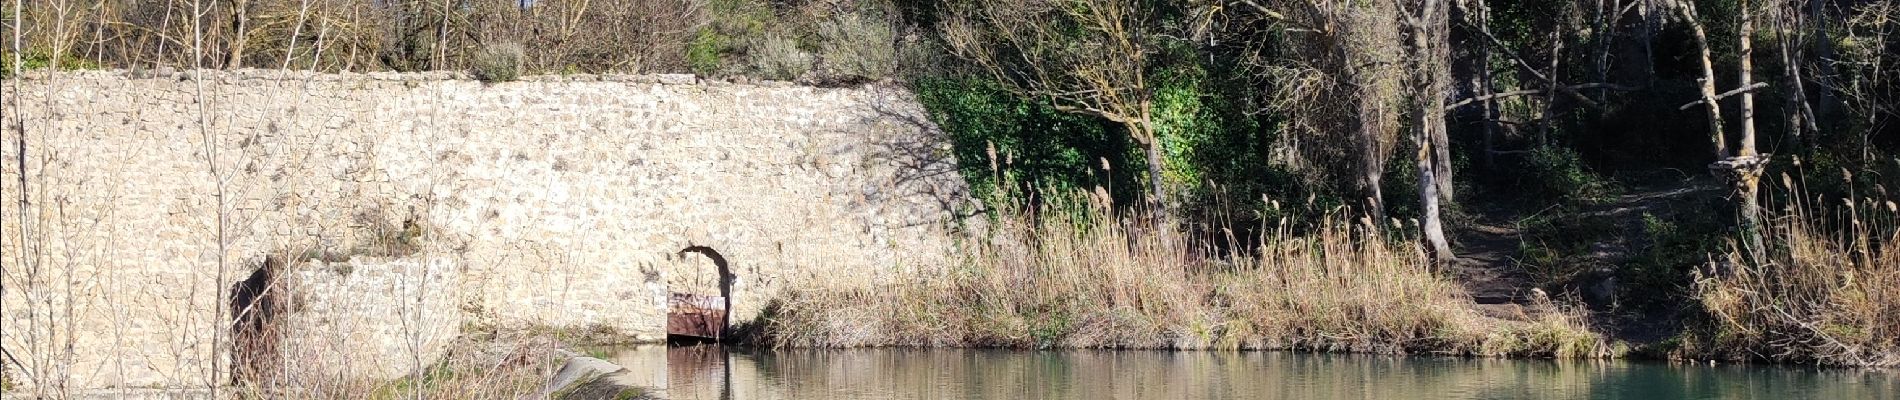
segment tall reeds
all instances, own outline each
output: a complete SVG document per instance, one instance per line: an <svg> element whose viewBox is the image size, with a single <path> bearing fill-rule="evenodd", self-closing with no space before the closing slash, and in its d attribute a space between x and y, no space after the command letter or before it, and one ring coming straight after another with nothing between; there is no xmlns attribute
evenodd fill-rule
<svg viewBox="0 0 1900 400"><path fill-rule="evenodd" d="M938 346L1065 348L1295 349L1326 351L1587 357L1604 355L1601 338L1584 327L1580 316L1544 301L1534 306L1527 321L1498 320L1477 313L1460 285L1438 275L1419 249L1387 241L1387 229L1365 218L1353 223L1336 210L1315 227L1299 233L1286 226L1266 227L1257 243L1218 237L1212 245L1171 228L1154 229L1154 217L1141 212L1117 220L1103 196L1069 195L1033 208L1013 204L996 211L986 228L960 238L960 257L950 265L901 267L888 274L828 277L785 294L766 317L765 340L773 345L803 347Z"/></svg>
<svg viewBox="0 0 1900 400"><path fill-rule="evenodd" d="M1790 200L1764 218L1761 234L1765 244L1759 253L1736 247L1697 275L1695 288L1704 309L1714 316L1715 331L1709 356L1843 366L1900 366L1900 207L1890 200L1856 196L1851 190L1844 199L1810 198L1791 177L1783 175L1781 180Z"/></svg>

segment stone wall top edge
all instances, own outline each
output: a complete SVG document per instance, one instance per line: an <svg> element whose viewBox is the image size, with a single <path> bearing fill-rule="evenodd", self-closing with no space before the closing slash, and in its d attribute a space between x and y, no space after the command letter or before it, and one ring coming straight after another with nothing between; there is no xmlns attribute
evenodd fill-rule
<svg viewBox="0 0 1900 400"><path fill-rule="evenodd" d="M232 70L203 69L199 70L178 70L168 67L150 69L117 69L50 71L23 71L16 79L31 81L62 79L164 79L187 80L200 72L206 80L223 82L257 80L264 81L293 81L297 80L359 82L390 81L397 82L479 82L469 73L458 71L397 72L393 71L369 72L319 72L304 70L260 69L248 68ZM620 82L688 86L746 86L772 88L806 87L827 88L782 81L739 79L727 80L706 78L690 74L556 74L523 76L517 81L550 83L573 82ZM889 86L892 82L875 82L863 86Z"/></svg>

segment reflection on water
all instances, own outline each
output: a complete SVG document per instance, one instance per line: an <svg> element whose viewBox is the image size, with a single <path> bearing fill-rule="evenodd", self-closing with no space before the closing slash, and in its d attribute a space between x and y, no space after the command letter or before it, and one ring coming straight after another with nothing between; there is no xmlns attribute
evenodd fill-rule
<svg viewBox="0 0 1900 400"><path fill-rule="evenodd" d="M1900 372L1729 365L1676 365L1649 362L1512 360L1331 355L1274 352L1126 351L1024 351L944 349L768 350L705 346L683 347L645 346L615 349L610 360L631 369L644 384L663 390L667 399L807 399L836 398L923 399L1171 399L1235 398L1256 399L1571 399L1576 398L1629 399L1879 399L1900 397Z"/></svg>

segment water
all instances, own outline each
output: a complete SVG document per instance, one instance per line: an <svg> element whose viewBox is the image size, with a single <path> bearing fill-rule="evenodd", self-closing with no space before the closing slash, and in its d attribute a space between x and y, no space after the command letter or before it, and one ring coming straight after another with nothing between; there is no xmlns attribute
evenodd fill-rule
<svg viewBox="0 0 1900 400"><path fill-rule="evenodd" d="M636 379L662 390L667 399L817 399L842 398L909 399L1642 399L1900 399L1900 372L1749 365L1676 364L1657 362L1513 360L1308 354L1277 352L1127 351L1036 351L931 349L782 350L730 349L728 353L715 346L680 347L648 346L613 350L609 359L634 371Z"/></svg>

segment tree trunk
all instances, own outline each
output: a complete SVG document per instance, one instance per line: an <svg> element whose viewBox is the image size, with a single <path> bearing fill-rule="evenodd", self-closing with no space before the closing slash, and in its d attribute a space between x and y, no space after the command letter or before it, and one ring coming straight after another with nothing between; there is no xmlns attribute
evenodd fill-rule
<svg viewBox="0 0 1900 400"><path fill-rule="evenodd" d="M440 9L441 17L438 28L436 41L432 47L433 56L430 68L434 70L442 70L447 69L446 63L447 55L447 40L449 31L450 13L450 0L442 0Z"/></svg>
<svg viewBox="0 0 1900 400"><path fill-rule="evenodd" d="M1382 167L1365 166L1362 170L1361 184L1364 188L1367 198L1368 215L1376 220L1383 222L1386 218L1382 191L1381 187L1382 181ZM1373 164L1381 164L1377 158L1369 156L1362 156L1362 163L1369 161Z"/></svg>
<svg viewBox="0 0 1900 400"><path fill-rule="evenodd" d="M1360 185L1367 198L1368 215L1381 221L1386 218L1385 207L1381 185L1387 156L1385 142L1387 127L1385 119L1385 98L1374 96L1362 96L1358 101L1356 113L1358 117L1358 136L1360 150L1358 154L1359 170L1361 177Z"/></svg>
<svg viewBox="0 0 1900 400"><path fill-rule="evenodd" d="M1495 169L1495 147L1494 138L1496 134L1495 118L1492 114L1493 109L1491 101L1484 101L1479 104L1481 117L1483 149L1483 162L1486 169ZM1473 95L1478 96L1491 96L1489 71L1482 69L1477 72L1477 76L1472 77ZM1486 68L1482 64L1479 68ZM1485 58L1481 54L1480 58Z"/></svg>
<svg viewBox="0 0 1900 400"><path fill-rule="evenodd" d="M1728 158L1730 154L1725 137L1723 133L1720 106L1716 98L1715 75L1709 45L1705 31L1694 10L1687 0L1673 0L1673 6L1688 26L1697 45L1699 61L1703 76L1700 80L1699 85L1703 104L1705 108L1710 138L1714 145L1715 158L1719 160Z"/></svg>
<svg viewBox="0 0 1900 400"><path fill-rule="evenodd" d="M1797 42L1788 38L1795 30L1791 28L1796 25L1793 12L1777 7L1777 17L1775 21L1778 55L1783 67L1781 77L1785 85L1784 92L1786 97L1783 109L1783 118L1786 123L1786 132L1789 138L1797 148L1801 146L1802 138L1806 126L1802 110L1805 106L1804 95L1800 89L1802 86L1799 81L1799 69L1794 52L1791 48Z"/></svg>
<svg viewBox="0 0 1900 400"><path fill-rule="evenodd" d="M1420 148L1415 159L1419 170L1419 180L1422 221L1421 230L1431 257L1436 261L1441 262L1455 258L1444 233L1440 215L1439 195L1436 191L1431 143L1427 129L1421 128L1415 136Z"/></svg>
<svg viewBox="0 0 1900 400"><path fill-rule="evenodd" d="M1445 81L1449 79L1448 63L1437 63L1436 74L1440 83L1433 93L1427 94L1438 100L1433 101L1437 108L1428 109L1428 111L1436 110L1432 119L1433 125L1429 131L1434 151L1434 181L1439 197L1446 202L1455 202L1455 190L1449 140L1448 135L1449 129L1445 126L1447 122L1443 111Z"/></svg>
<svg viewBox="0 0 1900 400"><path fill-rule="evenodd" d="M1444 129L1444 99L1443 92L1449 78L1446 63L1449 56L1447 38L1448 7L1439 1L1425 0L1419 7L1410 25L1413 87L1416 91L1412 104L1414 140L1418 148L1415 157L1419 178L1422 234L1433 261L1441 263L1455 258L1444 232L1440 214L1441 186L1437 171L1449 170L1449 165L1437 165L1442 162L1436 145Z"/></svg>
<svg viewBox="0 0 1900 400"><path fill-rule="evenodd" d="M1427 25L1425 30L1433 45L1428 47L1433 61L1425 72L1429 74L1431 85L1425 95L1432 99L1427 107L1430 138L1433 144L1434 183L1440 199L1447 203L1455 202L1455 189L1446 114L1443 110L1444 100L1450 90L1452 75L1451 71L1449 37L1450 33L1450 6L1446 4L1429 11L1431 15L1421 19Z"/></svg>
<svg viewBox="0 0 1900 400"><path fill-rule="evenodd" d="M1161 145L1160 141L1148 119L1123 121L1123 126L1143 149L1148 176L1148 186L1149 192L1147 202L1152 211L1165 214L1167 202L1163 177L1163 162Z"/></svg>
<svg viewBox="0 0 1900 400"><path fill-rule="evenodd" d="M1808 98L1802 72L1802 61L1806 52L1799 48L1805 44L1798 40L1800 35L1805 33L1805 27L1800 10L1791 7L1778 9L1783 14L1779 20L1780 55L1784 68L1784 78L1790 106L1786 116L1788 123L1790 137L1797 149L1805 145L1804 134L1811 131L1818 132L1819 128L1818 119Z"/></svg>
<svg viewBox="0 0 1900 400"><path fill-rule="evenodd" d="M242 67L242 60L245 55L249 26L249 10L250 0L231 0L232 29L233 35L230 40L228 53L224 65L226 69L236 69Z"/></svg>
<svg viewBox="0 0 1900 400"><path fill-rule="evenodd" d="M1815 63L1818 78L1825 79L1837 76L1833 63L1825 60L1834 60L1836 56L1829 35L1825 6L1826 0L1810 0L1807 18L1810 32L1813 37L1811 43L1812 59L1824 61ZM1818 121L1820 116L1831 115L1837 99L1831 86L1824 82L1817 84L1817 96L1818 109L1810 112ZM1812 127L1815 132L1821 132L1824 127L1817 125Z"/></svg>
<svg viewBox="0 0 1900 400"><path fill-rule="evenodd" d="M1493 101L1485 101L1480 104L1483 119L1482 123L1483 127L1484 159L1486 168L1495 168L1495 139L1498 133L1497 108ZM1478 57L1478 79L1476 95L1487 96L1493 93L1495 85L1493 73L1490 63L1492 58L1490 41L1483 41L1479 44ZM1492 36L1489 27L1489 9L1483 0L1472 1L1477 4L1477 24L1481 34L1487 37Z"/></svg>
<svg viewBox="0 0 1900 400"><path fill-rule="evenodd" d="M1760 261L1762 241L1760 229L1760 209L1758 197L1758 184L1761 168L1759 163L1749 163L1750 167L1736 172L1736 185L1740 192L1743 229L1750 253L1756 255ZM1749 0L1739 0L1738 13L1739 20L1738 43L1739 87L1746 88L1753 84L1752 53L1752 38L1754 11ZM1738 158L1749 159L1757 157L1754 117L1754 96L1752 91L1743 91L1740 95L1741 131Z"/></svg>
<svg viewBox="0 0 1900 400"><path fill-rule="evenodd" d="M1639 11L1642 25L1641 34L1641 42L1644 60L1642 64L1643 70L1643 83L1646 85L1654 83L1656 76L1654 46L1655 33L1659 26L1658 19L1666 20L1666 13L1655 9L1655 0L1636 0L1642 2Z"/></svg>
<svg viewBox="0 0 1900 400"><path fill-rule="evenodd" d="M1150 201L1154 211L1165 213L1168 204L1165 195L1160 144L1158 138L1150 134L1144 146L1150 185Z"/></svg>
<svg viewBox="0 0 1900 400"><path fill-rule="evenodd" d="M1738 88L1746 88L1754 84L1752 62L1752 50L1753 11L1748 0L1739 0L1738 58L1739 74ZM1756 155L1756 132L1754 122L1754 91L1748 90L1740 93L1741 131L1739 157L1751 157Z"/></svg>
<svg viewBox="0 0 1900 400"><path fill-rule="evenodd" d="M1593 69L1595 82L1609 82L1608 74L1609 70L1609 54L1615 30L1615 18L1607 13L1619 11L1620 2L1613 0L1594 0L1596 5L1593 31L1596 47L1593 57ZM1607 91L1597 91L1597 103L1607 103ZM1605 5L1603 1L1612 1L1610 5Z"/></svg>
<svg viewBox="0 0 1900 400"><path fill-rule="evenodd" d="M1559 80L1562 57L1565 45L1563 34L1560 29L1551 31L1551 50L1549 68L1546 73L1549 78L1550 89L1546 96L1537 143L1539 147L1550 146L1549 135L1555 128L1556 104L1560 88L1564 86Z"/></svg>

